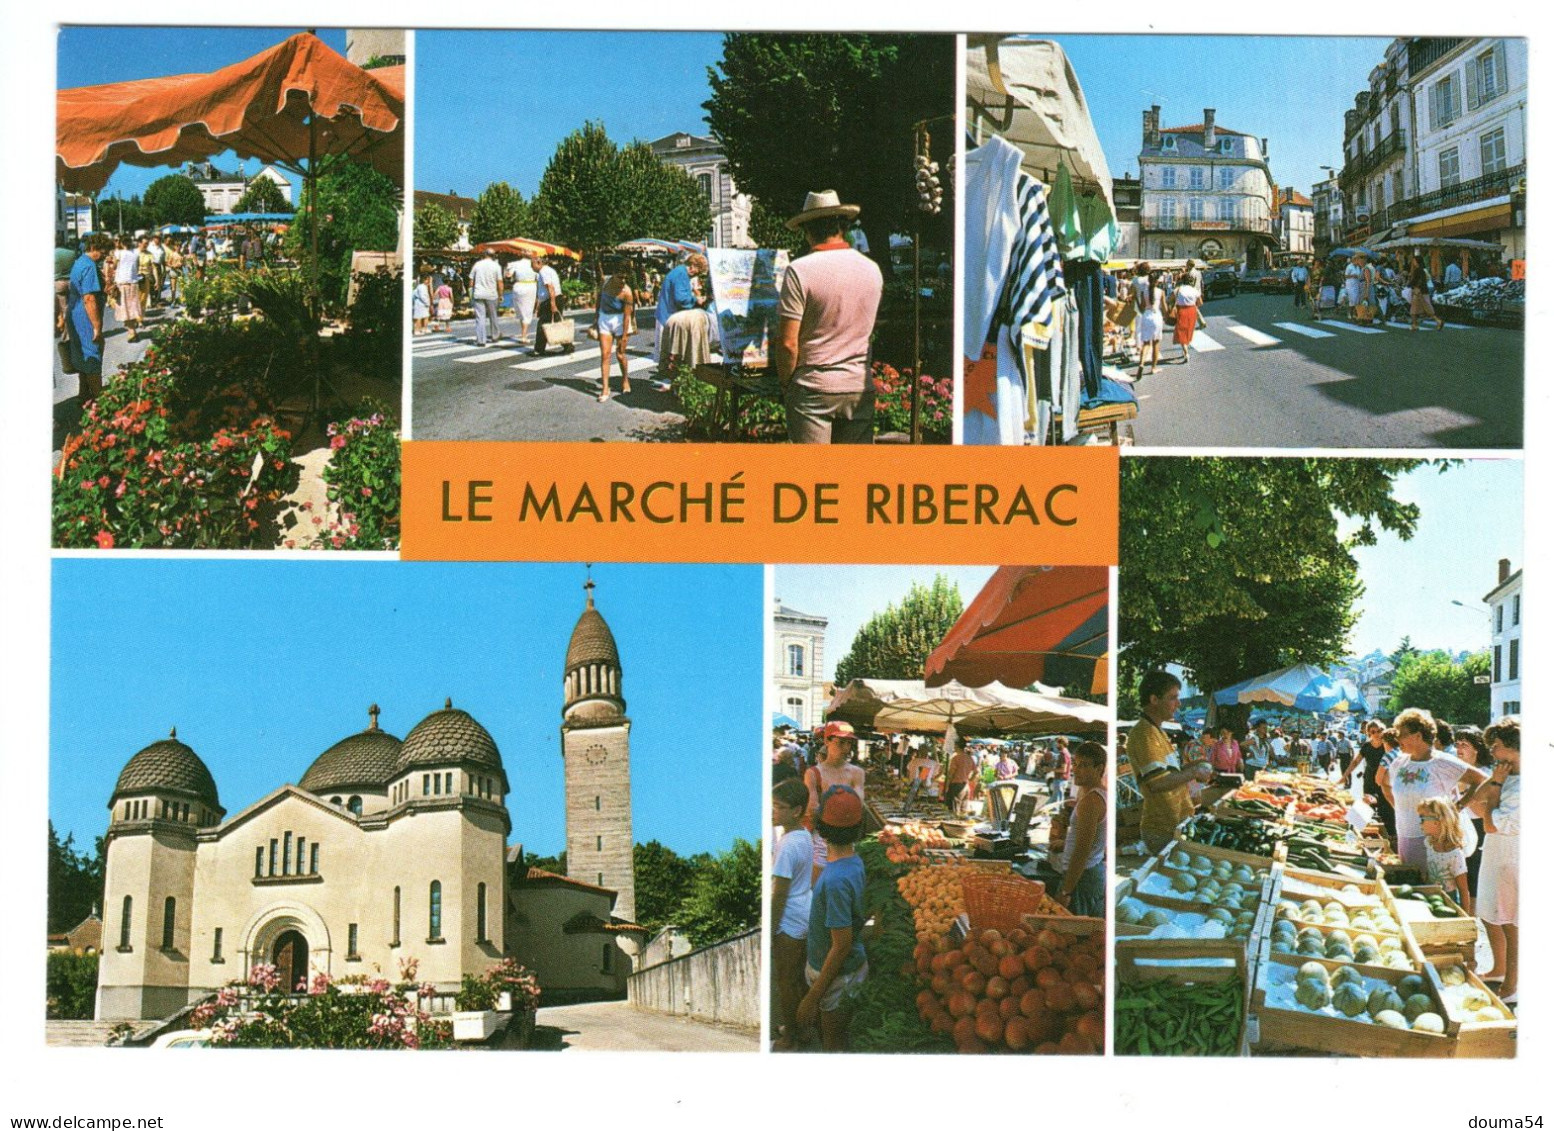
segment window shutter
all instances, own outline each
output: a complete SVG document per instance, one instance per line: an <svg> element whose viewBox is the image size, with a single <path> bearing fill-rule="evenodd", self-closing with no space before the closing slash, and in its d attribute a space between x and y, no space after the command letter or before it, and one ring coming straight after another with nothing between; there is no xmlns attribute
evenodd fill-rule
<svg viewBox="0 0 1554 1131"><path fill-rule="evenodd" d="M1506 94L1508 90L1508 73L1505 49L1503 41L1497 41L1493 49L1495 64L1496 88L1492 95L1498 96Z"/></svg>
<svg viewBox="0 0 1554 1131"><path fill-rule="evenodd" d="M1457 72L1449 76L1448 95L1448 122L1460 117L1462 113L1462 106L1461 85Z"/></svg>
<svg viewBox="0 0 1554 1131"><path fill-rule="evenodd" d="M1483 61L1482 56L1476 56L1471 61L1467 69L1467 104L1469 110L1476 109L1485 98L1493 96L1493 92L1486 92L1482 91L1483 81Z"/></svg>
<svg viewBox="0 0 1554 1131"><path fill-rule="evenodd" d="M1435 84L1430 89L1429 105L1430 125L1432 130L1439 129L1441 125L1441 84Z"/></svg>

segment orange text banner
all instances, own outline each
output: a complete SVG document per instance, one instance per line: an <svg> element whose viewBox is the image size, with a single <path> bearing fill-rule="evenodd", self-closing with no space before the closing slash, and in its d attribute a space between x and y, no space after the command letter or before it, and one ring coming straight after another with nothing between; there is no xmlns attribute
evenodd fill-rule
<svg viewBox="0 0 1554 1131"><path fill-rule="evenodd" d="M1118 560L1118 456L1115 448L802 447L783 445L532 444L424 441L403 445L403 558L410 560L483 560L696 562L1111 565Z"/></svg>

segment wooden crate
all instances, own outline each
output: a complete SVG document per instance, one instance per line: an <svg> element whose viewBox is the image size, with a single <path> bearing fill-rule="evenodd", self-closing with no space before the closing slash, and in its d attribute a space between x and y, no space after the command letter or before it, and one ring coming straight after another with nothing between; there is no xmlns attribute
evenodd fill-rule
<svg viewBox="0 0 1554 1131"><path fill-rule="evenodd" d="M1430 914L1425 904L1416 900L1402 899L1392 896L1396 915L1405 930L1422 948L1474 947L1477 940L1477 920L1469 915L1439 886L1428 885L1414 888L1417 892L1442 893L1460 914L1451 918L1437 918ZM1426 912L1424 919L1409 919L1401 912L1408 903Z"/></svg>
<svg viewBox="0 0 1554 1131"><path fill-rule="evenodd" d="M1075 916L1058 916L1030 914L1021 917L1026 931L1033 933L1047 928L1059 933L1084 938L1100 935L1104 939L1106 923L1102 918Z"/></svg>
<svg viewBox="0 0 1554 1131"><path fill-rule="evenodd" d="M1516 1055L1517 1021L1509 1009L1489 987L1470 969L1464 966L1467 984L1483 992L1495 1007L1507 1016L1502 1021L1463 1021L1455 1019L1449 1010L1444 1015L1448 1032L1456 1041L1456 1056L1463 1058L1511 1058ZM1442 969L1451 965L1462 965L1453 954L1439 954L1424 963L1424 972L1433 983L1436 994L1444 1003L1451 992L1441 978Z"/></svg>
<svg viewBox="0 0 1554 1131"><path fill-rule="evenodd" d="M1114 946L1117 983L1168 980L1180 984L1218 983L1239 977L1242 987L1241 1020L1235 1043L1237 1057L1248 1055L1247 1033L1248 997L1252 985L1251 966L1246 949L1236 940L1144 940L1119 938ZM1204 959L1213 960L1218 964L1205 966Z"/></svg>
<svg viewBox="0 0 1554 1131"><path fill-rule="evenodd" d="M1411 1030L1398 1030L1375 1024L1364 1013L1356 1020L1334 1013L1308 1011L1292 1003L1285 1007L1275 986L1294 981L1294 972L1307 961L1317 961L1330 968L1335 965L1320 959L1271 954L1259 957L1253 1007L1257 1020L1258 1038L1257 1047L1264 1050L1300 1050L1332 1055L1368 1057L1419 1057L1446 1058L1455 1055L1455 1040L1448 1034L1434 1034ZM1410 972L1364 966L1367 992L1379 981L1396 986ZM1444 1007L1426 977L1425 992L1432 997L1437 1012L1445 1019Z"/></svg>

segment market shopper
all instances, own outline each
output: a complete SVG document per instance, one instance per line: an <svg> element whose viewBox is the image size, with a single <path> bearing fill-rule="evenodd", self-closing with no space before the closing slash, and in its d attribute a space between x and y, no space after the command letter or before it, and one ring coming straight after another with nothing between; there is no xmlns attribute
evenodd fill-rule
<svg viewBox="0 0 1554 1131"><path fill-rule="evenodd" d="M1408 277L1408 296L1411 331L1417 331L1419 318L1429 318L1435 321L1437 330L1444 329L1444 320L1437 315L1430 294L1432 281L1419 256L1415 255L1411 259Z"/></svg>
<svg viewBox="0 0 1554 1131"><path fill-rule="evenodd" d="M1457 728L1454 736L1456 755L1465 763L1488 772L1493 770L1494 760L1481 732L1476 727L1466 726ZM1464 816L1470 817L1477 843L1476 850L1467 853L1467 872L1470 892L1476 899L1479 892L1479 878L1484 849L1485 830L1484 817L1470 809L1464 809Z"/></svg>
<svg viewBox="0 0 1554 1131"><path fill-rule="evenodd" d="M78 373L80 407L84 409L100 395L102 390L104 291L99 264L112 248L112 241L104 235L92 235L86 242L86 249L72 264L67 283L66 308L62 329L67 338L71 360Z"/></svg>
<svg viewBox="0 0 1554 1131"><path fill-rule="evenodd" d="M1370 322L1370 317L1363 317L1362 305L1372 303L1372 286L1373 274L1363 253L1356 252L1344 270L1345 290L1350 322Z"/></svg>
<svg viewBox="0 0 1554 1131"><path fill-rule="evenodd" d="M672 348L666 354L666 346L670 337L670 323L677 315L700 310L705 304L707 298L699 291L695 280L706 275L709 266L706 257L698 253L692 253L674 267L665 275L659 288L655 311L655 338L654 347L660 373L667 372L677 358Z"/></svg>
<svg viewBox="0 0 1554 1131"><path fill-rule="evenodd" d="M954 812L959 813L963 811L963 807L970 781L977 768L975 759L965 750L965 737L957 735L955 741L955 750L949 761L946 773L947 782L945 803Z"/></svg>
<svg viewBox="0 0 1554 1131"><path fill-rule="evenodd" d="M607 269L611 272L600 287L596 317L597 330L601 348L601 391L598 398L601 403L611 399L610 369L612 351L617 355L622 380L621 393L626 394L631 392L627 346L635 321L635 297L622 272L620 264L612 262Z"/></svg>
<svg viewBox="0 0 1554 1131"><path fill-rule="evenodd" d="M844 234L861 209L857 205L843 204L835 191L809 192L801 211L785 222L790 230L803 232L810 251L788 265L778 303L779 328L771 353L784 396L788 437L792 443L872 443L874 419L874 391L871 370L871 342L883 290L883 276L877 263L852 248Z"/></svg>
<svg viewBox="0 0 1554 1131"><path fill-rule="evenodd" d="M812 889L807 939L805 977L809 987L798 1007L795 1020L800 1028L819 1023L823 1052L845 1051L852 1005L868 977L868 963L861 939L866 914L864 900L866 872L853 846L863 833L863 807L861 795L841 784L827 789L813 819L826 847L827 865Z"/></svg>
<svg viewBox="0 0 1554 1131"><path fill-rule="evenodd" d="M1425 711L1411 708L1398 715L1394 722L1403 756L1395 761L1381 781L1382 789L1395 809L1397 853L1403 864L1422 873L1427 865L1427 849L1417 815L1418 803L1430 797L1450 794L1461 784L1464 790L1461 804L1468 804L1487 777L1483 771L1467 765L1453 755L1436 752L1432 747L1435 725L1433 718Z"/></svg>
<svg viewBox="0 0 1554 1131"><path fill-rule="evenodd" d="M543 356L548 345L544 339L544 326L561 322L563 315L563 298L559 276L544 255L536 255L533 261L536 268L536 302L538 311L533 352L535 356ZM570 351L571 347L567 345L566 350Z"/></svg>
<svg viewBox="0 0 1554 1131"><path fill-rule="evenodd" d="M1496 762L1487 783L1468 804L1469 810L1484 817L1486 832L1482 866L1480 872L1477 912L1486 929L1493 956L1493 967L1482 979L1487 982L1500 982L1500 998L1508 1004L1517 1003L1519 942L1518 921L1520 804L1520 730L1518 722L1505 720L1487 729L1484 737Z"/></svg>
<svg viewBox="0 0 1554 1131"><path fill-rule="evenodd" d="M427 333L427 325L431 311L431 275L423 273L412 292L412 310L413 336L420 336Z"/></svg>
<svg viewBox="0 0 1554 1131"><path fill-rule="evenodd" d="M488 250L470 271L471 297L475 320L476 345L483 347L496 344L501 338L498 314L503 285L501 268L494 251Z"/></svg>
<svg viewBox="0 0 1554 1131"><path fill-rule="evenodd" d="M1194 807L1189 790L1190 782L1207 782L1212 776L1212 768L1207 762L1194 761L1179 769L1172 769L1173 745L1161 727L1174 717L1179 703L1181 684L1177 678L1161 669L1145 673L1139 685L1138 698L1141 705L1141 717L1128 734L1126 753L1143 798L1141 832L1149 852L1157 852L1173 839L1177 825L1191 815Z"/></svg>
<svg viewBox="0 0 1554 1131"><path fill-rule="evenodd" d="M803 827L809 800L808 789L802 781L792 778L773 785L771 821L780 834L774 849L771 886L772 957L778 1009L775 1051L787 1051L796 1047L798 1032L796 1014L807 985L804 974L814 854L811 834Z"/></svg>
<svg viewBox="0 0 1554 1131"><path fill-rule="evenodd" d="M1105 783L1107 752L1099 743L1087 741L1080 744L1074 754L1074 779L1078 790L1073 810L1069 817L1059 868L1062 874L1059 890L1052 895L1077 915L1101 918L1105 915L1106 814L1109 807Z"/></svg>
<svg viewBox="0 0 1554 1131"><path fill-rule="evenodd" d="M1154 374L1158 369L1160 348L1164 324L1164 290L1161 284L1161 274L1157 271L1151 271L1141 280L1135 279L1134 299L1137 311L1136 334L1139 347L1139 353L1136 377L1143 378L1146 355L1150 361L1150 373Z"/></svg>
<svg viewBox="0 0 1554 1131"><path fill-rule="evenodd" d="M1290 278L1293 292L1293 304L1296 309L1305 307L1307 303L1310 272L1304 263L1297 263L1291 270Z"/></svg>
<svg viewBox="0 0 1554 1131"><path fill-rule="evenodd" d="M1209 761L1216 772L1230 774L1244 773L1244 762L1240 745L1236 742L1231 726L1225 725L1218 729L1218 740L1213 746L1209 756Z"/></svg>
<svg viewBox="0 0 1554 1131"><path fill-rule="evenodd" d="M813 821L826 791L837 785L850 787L861 800L865 791L865 770L853 761L858 745L855 729L846 722L832 721L826 723L815 733L821 744L821 756L804 773L804 781L809 791L809 818ZM826 864L823 841L817 838L814 847L814 864L816 877Z"/></svg>
<svg viewBox="0 0 1554 1131"><path fill-rule="evenodd" d="M1274 760L1274 751L1266 720L1259 720L1243 744L1243 759L1246 764L1258 769L1271 768Z"/></svg>
<svg viewBox="0 0 1554 1131"><path fill-rule="evenodd" d="M1387 748L1383 740L1385 726L1379 719L1370 719L1365 726L1366 740L1343 771L1343 781L1350 781L1358 768L1363 768L1360 792L1367 804L1371 805L1378 820L1391 838L1397 839L1395 814L1389 795L1382 789L1382 780L1388 764Z"/></svg>
<svg viewBox="0 0 1554 1131"><path fill-rule="evenodd" d="M1181 363L1186 365L1190 359L1190 347L1201 316L1202 298L1201 291L1192 281L1192 275L1185 270L1178 278L1178 283L1172 299L1176 320L1173 335L1174 342L1182 348Z"/></svg>
<svg viewBox="0 0 1554 1131"><path fill-rule="evenodd" d="M129 241L121 236L114 260L114 281L118 299L118 318L127 328L127 340L133 342L138 340L138 331L142 317L142 310L140 290L141 280L138 251Z"/></svg>
<svg viewBox="0 0 1554 1131"><path fill-rule="evenodd" d="M924 745L915 750L906 767L906 773L909 783L905 806L908 811L913 807L920 793L926 792L933 797L932 783L940 776L941 768L939 761L930 755L928 747Z"/></svg>
<svg viewBox="0 0 1554 1131"><path fill-rule="evenodd" d="M505 273L511 284L514 313L518 320L516 339L519 346L527 344L535 316L538 291L538 274L529 256L524 253L508 265Z"/></svg>

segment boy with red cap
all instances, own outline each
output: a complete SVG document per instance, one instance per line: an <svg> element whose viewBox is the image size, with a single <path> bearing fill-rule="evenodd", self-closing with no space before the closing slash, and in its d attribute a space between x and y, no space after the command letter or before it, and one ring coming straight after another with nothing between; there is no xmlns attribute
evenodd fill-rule
<svg viewBox="0 0 1554 1131"><path fill-rule="evenodd" d="M810 987L798 1007L796 1022L803 1028L819 1019L822 1051L845 1051L852 1006L868 975L868 963L861 939L865 918L864 896L866 872L853 846L863 833L863 803L859 795L849 787L840 785L827 789L814 816L815 827L827 846L827 862L811 892L805 975Z"/></svg>

